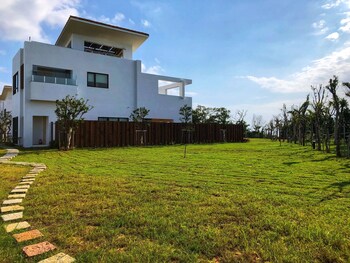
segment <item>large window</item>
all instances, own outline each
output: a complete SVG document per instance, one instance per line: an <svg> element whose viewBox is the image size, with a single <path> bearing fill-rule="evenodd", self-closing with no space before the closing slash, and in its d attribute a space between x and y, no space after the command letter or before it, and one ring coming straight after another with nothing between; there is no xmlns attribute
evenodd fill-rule
<svg viewBox="0 0 350 263"><path fill-rule="evenodd" d="M108 82L108 74L105 74L88 72L87 75L87 86L92 87L103 88L107 88L109 87Z"/></svg>
<svg viewBox="0 0 350 263"><path fill-rule="evenodd" d="M84 44L84 51L86 52L100 54L104 55L113 56L121 58L123 58L123 49L115 47L109 46L91 42L85 41Z"/></svg>
<svg viewBox="0 0 350 263"><path fill-rule="evenodd" d="M33 70L32 81L36 82L40 82L57 84L72 85L76 85L76 80L72 78L72 70L58 68L54 68L36 65L33 65Z"/></svg>
<svg viewBox="0 0 350 263"><path fill-rule="evenodd" d="M15 95L18 91L19 81L18 72L14 75L13 76L13 81L12 85L13 89L13 95Z"/></svg>
<svg viewBox="0 0 350 263"><path fill-rule="evenodd" d="M38 76L54 77L59 78L67 78L67 79L71 78L72 74L72 72L71 70L56 68L47 67L35 65L33 65L33 75Z"/></svg>

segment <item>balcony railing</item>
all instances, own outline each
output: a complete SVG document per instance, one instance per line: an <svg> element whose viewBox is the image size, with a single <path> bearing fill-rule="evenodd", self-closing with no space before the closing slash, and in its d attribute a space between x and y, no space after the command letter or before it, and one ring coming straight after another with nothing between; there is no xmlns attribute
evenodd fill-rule
<svg viewBox="0 0 350 263"><path fill-rule="evenodd" d="M38 82L47 83L58 84L75 86L77 85L76 83L76 79L64 78L56 77L42 76L36 75L32 75L32 82Z"/></svg>

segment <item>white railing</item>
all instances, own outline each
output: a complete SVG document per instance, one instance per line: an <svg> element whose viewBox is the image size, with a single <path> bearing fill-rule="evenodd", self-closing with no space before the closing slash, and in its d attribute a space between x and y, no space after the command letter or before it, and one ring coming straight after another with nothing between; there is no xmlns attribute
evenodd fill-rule
<svg viewBox="0 0 350 263"><path fill-rule="evenodd" d="M69 85L76 86L76 80L74 79L66 78L52 77L46 76L32 75L32 82L36 82L49 83L56 84Z"/></svg>

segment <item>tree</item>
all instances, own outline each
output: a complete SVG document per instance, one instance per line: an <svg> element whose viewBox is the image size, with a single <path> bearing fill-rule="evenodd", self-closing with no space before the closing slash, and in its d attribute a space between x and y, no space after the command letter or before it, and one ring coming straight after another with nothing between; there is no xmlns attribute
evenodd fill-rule
<svg viewBox="0 0 350 263"><path fill-rule="evenodd" d="M321 151L321 142L323 131L323 123L325 122L326 104L325 105L327 98L325 95L325 88L321 85L320 84L318 88L311 86L313 93L313 100L311 104L313 111L309 111L312 117L312 123L313 123L312 127L313 135L315 142L317 145L317 150Z"/></svg>
<svg viewBox="0 0 350 263"><path fill-rule="evenodd" d="M347 141L347 147L348 149L347 148L348 155L347 153L347 158L350 158L350 133L349 131L347 138L346 137ZM347 89L347 92L344 94L348 97L350 97L350 84L349 82L346 82L342 83L344 87L348 88ZM350 114L349 111L350 110L346 111L345 115L348 117L348 114L350 118ZM350 127L350 119L346 118L347 122L346 122Z"/></svg>
<svg viewBox="0 0 350 263"><path fill-rule="evenodd" d="M133 110L133 111L130 116L130 119L135 122L139 122L143 123L145 119L145 117L149 114L150 110L149 110L144 107L140 107Z"/></svg>
<svg viewBox="0 0 350 263"><path fill-rule="evenodd" d="M307 118L306 112L309 105L309 95L307 95L306 101L299 107L292 107L291 111L289 112L291 115L291 122L293 134L293 139L294 143L297 143L297 140L301 145L305 145L306 134Z"/></svg>
<svg viewBox="0 0 350 263"><path fill-rule="evenodd" d="M282 120L280 116L274 116L273 119L275 130L276 135L276 139L278 139L280 143L280 147L281 145L281 134L282 124Z"/></svg>
<svg viewBox="0 0 350 263"><path fill-rule="evenodd" d="M66 97L61 100L56 100L56 108L55 112L57 116L57 119L61 128L65 135L64 149L67 150L71 148L71 140L74 132L80 123L84 120L82 116L94 107L87 105L88 100L85 101L83 98L78 99L76 96L67 95Z"/></svg>
<svg viewBox="0 0 350 263"><path fill-rule="evenodd" d="M192 125L191 124L192 109L190 106L186 105L185 105L180 108L179 113L181 115L180 120L185 126L183 130L182 131L182 140L185 136L184 151L184 158L186 158L187 148L187 143L191 142L190 141L191 133L193 129Z"/></svg>
<svg viewBox="0 0 350 263"><path fill-rule="evenodd" d="M326 86L326 88L331 94L333 99L332 101L332 105L334 109L335 113L334 126L334 138L336 146L336 155L337 157L341 157L340 144L340 134L339 130L340 116L340 104L339 100L340 100L337 94L338 84L338 79L337 75L332 77L334 78L329 80L329 85Z"/></svg>
<svg viewBox="0 0 350 263"><path fill-rule="evenodd" d="M133 110L133 111L130 116L130 118L133 122L137 123L136 128L136 136L141 135L139 139L140 139L140 144L143 145L146 143L145 139L147 130L142 126L144 126L143 124L145 120L145 117L149 114L150 110L149 110L144 107L140 107Z"/></svg>
<svg viewBox="0 0 350 263"><path fill-rule="evenodd" d="M223 125L231 123L230 122L230 113L232 112L224 107L219 107L221 108L213 108L214 122L219 124L223 124Z"/></svg>
<svg viewBox="0 0 350 263"><path fill-rule="evenodd" d="M289 143L290 141L290 114L288 112L286 104L283 104L283 106L281 110L282 114L282 129L281 127L282 136L283 142L286 138Z"/></svg>
<svg viewBox="0 0 350 263"><path fill-rule="evenodd" d="M2 138L0 137L0 138L3 142L7 142L7 136L9 132L11 129L11 125L12 115L10 111L6 111L6 109L0 111L0 134L2 137Z"/></svg>
<svg viewBox="0 0 350 263"><path fill-rule="evenodd" d="M262 115L257 115L253 114L252 124L252 128L256 136L261 137L259 136L261 131L261 130L263 126L263 119Z"/></svg>
<svg viewBox="0 0 350 263"><path fill-rule="evenodd" d="M245 117L247 113L247 110L241 109L243 110L237 110L235 115L234 122L235 120L235 124L241 125L243 126L243 130L244 136L246 136L249 125L245 120Z"/></svg>
<svg viewBox="0 0 350 263"><path fill-rule="evenodd" d="M192 111L192 121L194 124L203 123L207 123L207 121L209 118L209 108L206 107L201 105L199 105L193 110Z"/></svg>
<svg viewBox="0 0 350 263"><path fill-rule="evenodd" d="M192 112L192 108L186 104L187 105L182 106L179 111L179 115L181 116L180 119L181 122L187 124L191 122Z"/></svg>

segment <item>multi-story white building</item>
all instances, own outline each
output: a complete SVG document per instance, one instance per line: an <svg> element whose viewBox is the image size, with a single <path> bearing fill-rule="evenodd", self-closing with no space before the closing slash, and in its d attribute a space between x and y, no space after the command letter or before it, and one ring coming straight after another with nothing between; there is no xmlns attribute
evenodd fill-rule
<svg viewBox="0 0 350 263"><path fill-rule="evenodd" d="M171 119L176 123L179 119L179 108L186 104L192 107L192 99L185 96L185 86L192 83L190 79L177 78L141 73L141 61L133 60L133 52L148 38L148 34L72 16L68 20L57 40L55 45L31 41L24 43L24 47L20 49L13 59L13 85L12 108L13 124L12 128L14 142L25 147L30 147L49 144L54 135L50 124L56 121L56 116L54 112L56 108L55 101L63 98L67 95L76 95L80 98L88 99L88 104L94 108L83 117L88 120L126 121L134 109L140 107L145 107L150 110L148 118L161 119Z"/></svg>

